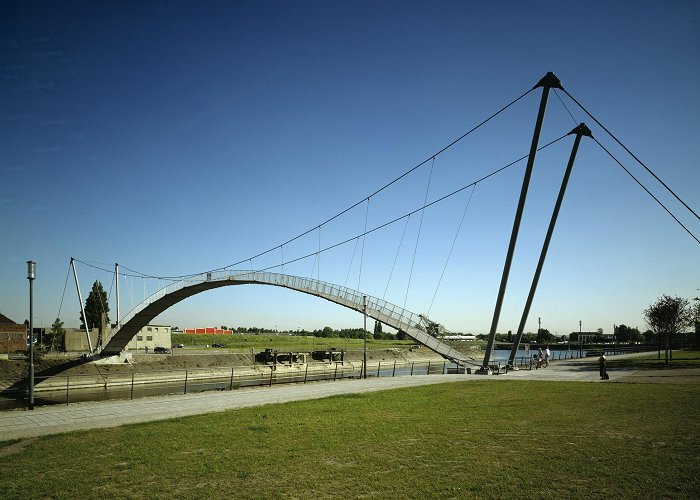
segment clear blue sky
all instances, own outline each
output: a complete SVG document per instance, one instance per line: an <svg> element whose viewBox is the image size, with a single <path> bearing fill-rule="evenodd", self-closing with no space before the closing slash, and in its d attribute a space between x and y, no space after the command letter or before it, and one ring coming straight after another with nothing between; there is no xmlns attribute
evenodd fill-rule
<svg viewBox="0 0 700 500"><path fill-rule="evenodd" d="M700 182L700 2L685 1L556 2L45 2L5 1L0 7L0 258L0 312L20 322L29 316L25 261L36 260L35 324L49 325L59 312L70 256L112 269L114 263L154 275L180 275L228 265L277 245L325 220L425 159L532 86L548 71L554 71L565 87L697 211ZM691 298L700 294L700 246L591 141L584 138L526 329L536 331L538 316L551 332L593 330L623 323L645 329L641 311L663 293ZM320 257L320 272L313 259L285 266L287 272L359 288L419 313L427 313L471 189L425 212L408 294L406 290L421 216L412 216L400 249L403 221L366 239L361 274L352 243ZM453 331L486 333L490 325L524 169L523 162L477 186L430 315ZM291 328L361 327L361 316L321 300L274 287L228 287L191 298L158 317L157 322L185 327L215 325ZM430 201L506 164L528 152L540 94L538 90L435 160L428 197ZM571 137L539 153L498 331L516 330L572 141ZM322 247L361 233L367 216L369 229L423 204L431 163L386 191L321 230ZM678 205L561 93L574 122L554 94L550 99L541 143L560 137L582 121L698 236L699 221ZM123 312L155 290L156 283L131 278L120 286ZM112 275L80 265L78 270L84 295L96 278L111 292L112 319L115 311ZM77 326L79 306L71 280L60 311L66 326ZM283 249L286 261L318 248L319 231ZM278 264L282 250L252 262L256 269Z"/></svg>

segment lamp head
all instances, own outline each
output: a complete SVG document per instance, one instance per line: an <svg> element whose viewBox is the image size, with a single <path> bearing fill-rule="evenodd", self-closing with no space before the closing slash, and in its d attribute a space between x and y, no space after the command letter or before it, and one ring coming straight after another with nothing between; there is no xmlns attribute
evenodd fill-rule
<svg viewBox="0 0 700 500"><path fill-rule="evenodd" d="M28 279L31 280L35 279L36 275L36 263L32 261L27 261L28 269Z"/></svg>

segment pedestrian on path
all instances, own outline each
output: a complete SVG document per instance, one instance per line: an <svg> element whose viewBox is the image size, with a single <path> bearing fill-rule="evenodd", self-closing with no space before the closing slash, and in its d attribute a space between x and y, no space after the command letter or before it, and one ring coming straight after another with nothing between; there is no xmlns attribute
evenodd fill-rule
<svg viewBox="0 0 700 500"><path fill-rule="evenodd" d="M600 378L601 380L605 380L609 379L609 377L607 373L607 359L604 353L604 351L601 351L601 355L599 359L599 368Z"/></svg>
<svg viewBox="0 0 700 500"><path fill-rule="evenodd" d="M551 355L550 350L548 345L547 344L545 351L545 367L548 367L549 365L549 360Z"/></svg>

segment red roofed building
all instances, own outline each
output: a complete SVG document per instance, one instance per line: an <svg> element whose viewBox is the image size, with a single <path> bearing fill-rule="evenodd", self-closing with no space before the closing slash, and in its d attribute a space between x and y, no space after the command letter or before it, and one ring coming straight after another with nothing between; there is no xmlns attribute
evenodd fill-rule
<svg viewBox="0 0 700 500"><path fill-rule="evenodd" d="M184 331L185 334L197 335L201 335L205 334L210 335L232 335L233 331L228 329L224 329L212 327L205 327L203 328L185 328Z"/></svg>
<svg viewBox="0 0 700 500"><path fill-rule="evenodd" d="M12 320L4 315L0 314L0 354L6 355L9 353L19 350L27 350L27 336L28 328L23 324L16 323Z"/></svg>

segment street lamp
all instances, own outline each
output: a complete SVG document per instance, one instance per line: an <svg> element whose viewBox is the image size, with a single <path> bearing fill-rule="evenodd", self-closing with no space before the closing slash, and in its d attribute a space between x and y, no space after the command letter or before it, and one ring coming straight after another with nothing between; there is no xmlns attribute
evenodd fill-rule
<svg viewBox="0 0 700 500"><path fill-rule="evenodd" d="M36 263L32 261L27 261L28 269L29 291L29 323L29 391L28 410L34 410L34 352L33 317L33 281L36 276Z"/></svg>
<svg viewBox="0 0 700 500"><path fill-rule="evenodd" d="M582 356L582 322L580 319L579 324L579 336L578 340L579 348L579 358L583 357Z"/></svg>

